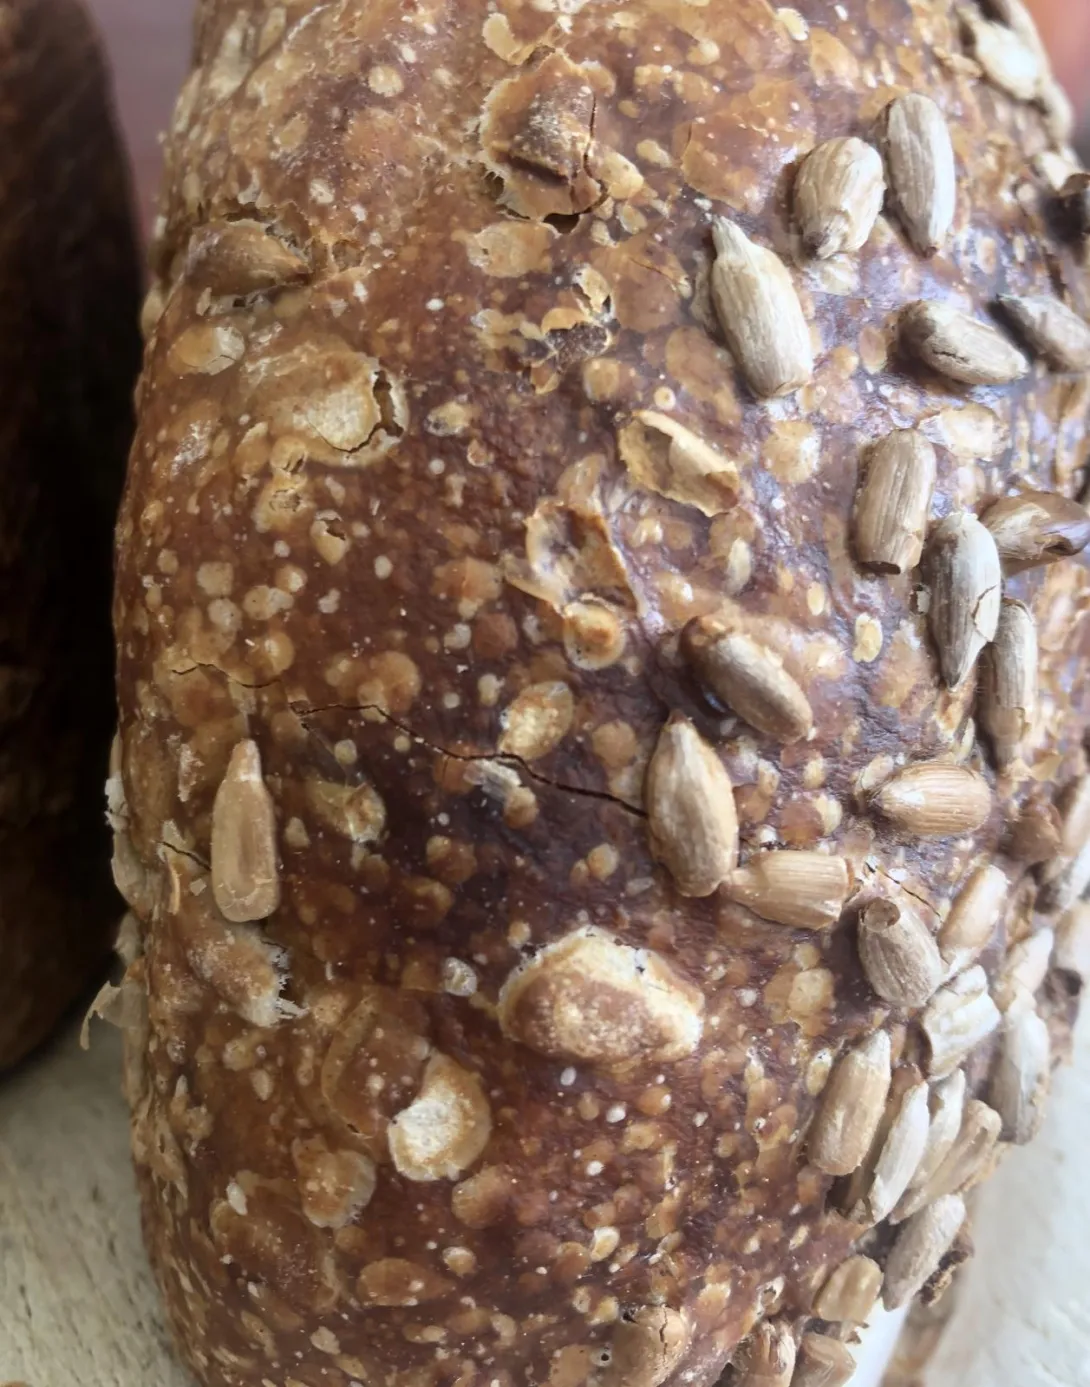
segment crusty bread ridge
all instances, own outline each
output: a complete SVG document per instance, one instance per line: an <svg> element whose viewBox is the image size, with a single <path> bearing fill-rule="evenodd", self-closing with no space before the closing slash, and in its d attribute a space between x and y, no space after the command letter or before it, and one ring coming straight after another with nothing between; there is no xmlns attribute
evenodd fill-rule
<svg viewBox="0 0 1090 1387"><path fill-rule="evenodd" d="M135 445L117 539L120 722L117 872L142 940L122 986L134 1144L149 1245L183 1355L209 1387L585 1387L715 1383L809 1387L846 1381L854 1332L877 1300L934 1299L970 1249L963 1196L1006 1148L1031 1136L1077 1003L1087 823L1087 515L1081 504L1088 395L1080 172L1066 146L1066 114L1021 8L852 0L775 10L755 0L206 3L172 131Z"/></svg>
<svg viewBox="0 0 1090 1387"><path fill-rule="evenodd" d="M132 321L139 302L138 266L124 162L112 117L105 68L86 14L73 0L3 0L0 7L0 378L4 401L0 430L0 968L0 1068L13 1064L45 1037L61 1015L105 967L121 906L110 885L100 797L113 713L109 622L110 534L132 430L131 389L139 367L139 340Z"/></svg>

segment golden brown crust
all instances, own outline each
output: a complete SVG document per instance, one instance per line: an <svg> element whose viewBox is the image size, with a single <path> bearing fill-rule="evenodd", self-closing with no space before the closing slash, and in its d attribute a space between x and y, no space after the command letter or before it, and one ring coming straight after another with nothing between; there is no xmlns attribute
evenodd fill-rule
<svg viewBox="0 0 1090 1387"><path fill-rule="evenodd" d="M984 321L995 296L1057 293L1087 311L1079 247L1053 232L1052 195L1030 162L1050 147L1043 114L988 84L944 3L757 4L459 2L206 4L173 131L141 420L119 532L118 628L129 895L144 924L151 1028L134 1129L150 1247L183 1350L205 1383L546 1384L563 1387L629 1382L710 1384L756 1322L777 1315L777 1346L810 1315L814 1296L852 1248L938 1284L961 1242L923 1221L870 1232L837 1211L873 1197L840 1189L806 1157L805 1136L836 1057L884 1025L893 1075L875 1142L902 1139L888 1118L908 1091L965 1060L971 1095L985 1091L999 1013L986 993L1007 945L1040 928L1025 859L996 854L1025 805L1047 825L1054 792L1085 775L1087 567L1075 559L1006 580L1039 621L1041 715L1002 779L972 723L974 677L941 682L920 569L873 575L854 562L852 505L870 447L896 429L918 429L937 455L931 521L985 507L1020 484L1074 495L1085 463L1086 381L1023 361L977 332L957 370L1010 383L967 388L923 369L899 323L909 303L950 303ZM953 228L931 259L916 253L894 216L880 217L862 250L818 263L802 258L789 209L793 165L821 139L869 137L889 100L911 89L931 95L950 127L959 179ZM931 1053L916 1011L892 1009L867 986L854 938L860 907L877 896L904 897L933 932L976 867L996 861L1013 882L1002 924L929 1005ZM237 745L256 744L278 827L279 909L267 921L230 925L214 906L212 807ZM748 637L746 683L801 691L814 731L788 743L709 701L679 642L687 623L705 615ZM761 848L818 851L845 861L853 896L836 926L799 879L743 870ZM723 798L699 747L711 747L735 793L741 874L726 813L695 864L661 826ZM668 804L644 804L645 768L672 712L687 720L690 772L670 766ZM790 354L754 313L767 283L793 323ZM1049 889L1063 901L1085 870L1072 842ZM797 340L794 296L812 329L813 379L791 393L812 352ZM716 237L733 259L711 280L715 217L746 232ZM1042 989L1057 1049L1071 1011ZM942 758L946 769L892 779L905 765ZM882 1180L905 1163L886 1150Z"/></svg>
<svg viewBox="0 0 1090 1387"><path fill-rule="evenodd" d="M104 615L110 579L109 533L131 429L131 390L140 358L132 317L138 300L137 265L124 167L109 105L104 67L85 13L72 0L5 0L0 6L0 178L3 230L0 236L0 372L4 402L0 441L0 876L0 1069L39 1043L106 961L119 906L110 886L101 805L111 719L110 638Z"/></svg>

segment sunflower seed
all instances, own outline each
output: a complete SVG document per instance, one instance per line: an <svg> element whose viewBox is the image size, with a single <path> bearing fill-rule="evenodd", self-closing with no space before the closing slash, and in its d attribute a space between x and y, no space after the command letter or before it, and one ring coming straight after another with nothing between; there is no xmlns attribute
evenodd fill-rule
<svg viewBox="0 0 1090 1387"><path fill-rule="evenodd" d="M790 1387L796 1362L796 1345L792 1330L785 1324L767 1321L757 1326L734 1360L732 1379L733 1387Z"/></svg>
<svg viewBox="0 0 1090 1387"><path fill-rule="evenodd" d="M931 1001L923 1015L921 1025L930 1046L929 1074L933 1077L942 1077L952 1072L976 1046L995 1030L1002 1018L988 991L988 980L983 968L975 966L957 977L938 992Z"/></svg>
<svg viewBox="0 0 1090 1387"><path fill-rule="evenodd" d="M807 1333L802 1338L798 1352L795 1374L791 1381L791 1387L845 1387L855 1374L855 1360L845 1345L830 1336L816 1333Z"/></svg>
<svg viewBox="0 0 1090 1387"><path fill-rule="evenodd" d="M972 670L982 649L994 638L998 624L1002 590L1002 574L996 544L988 530L969 512L956 512L946 517L937 527L928 546L927 567L931 590L929 621L944 680L950 688L958 688Z"/></svg>
<svg viewBox="0 0 1090 1387"><path fill-rule="evenodd" d="M1070 147L1076 128L1076 114L1074 106L1064 87L1056 79L1051 69L1047 47L1041 37L1032 13L1023 0L991 0L990 9L994 17L1011 29L1028 49L1037 56L1040 66L1040 80L1034 98L1043 111L1046 130L1057 147Z"/></svg>
<svg viewBox="0 0 1090 1387"><path fill-rule="evenodd" d="M939 1267L944 1257L952 1246L965 1220L966 1212L964 1201L956 1195L945 1196L913 1216L899 1233L887 1261L883 1291L883 1303L888 1310L897 1309L913 1298Z"/></svg>
<svg viewBox="0 0 1090 1387"><path fill-rule="evenodd" d="M1032 798L1023 806L1017 818L1012 821L1003 850L1015 860L1029 866L1053 861L1060 852L1061 822L1056 807L1040 798Z"/></svg>
<svg viewBox="0 0 1090 1387"><path fill-rule="evenodd" d="M235 924L263 920L275 912L280 904L280 882L276 843L276 822L273 801L264 782L259 749L254 741L246 740L236 744L213 804L211 836L211 881L215 902L225 919Z"/></svg>
<svg viewBox="0 0 1090 1387"><path fill-rule="evenodd" d="M1048 972L1055 941L1054 930L1046 927L1018 943L1010 950L992 989L993 1000L1004 1014L1019 1004L1020 1009L1025 1009L1042 985Z"/></svg>
<svg viewBox="0 0 1090 1387"><path fill-rule="evenodd" d="M883 1115L891 1079L889 1034L878 1030L840 1058L829 1078L809 1138L809 1152L812 1163L829 1175L850 1175L866 1157Z"/></svg>
<svg viewBox="0 0 1090 1387"><path fill-rule="evenodd" d="M807 696L772 652L748 635L730 631L712 617L701 617L689 623L682 635L681 648L703 686L722 704L759 731L786 742L793 742L807 737L813 728L813 715Z"/></svg>
<svg viewBox="0 0 1090 1387"><path fill-rule="evenodd" d="M991 789L982 777L967 767L943 761L912 764L883 784L875 796L875 805L898 828L919 836L942 837L974 832L981 827L991 814L993 805Z"/></svg>
<svg viewBox="0 0 1090 1387"><path fill-rule="evenodd" d="M848 1216L855 1222L875 1225L887 1218L904 1194L922 1159L927 1145L930 1124L929 1103L929 1088L926 1082L920 1082L908 1089L901 1098L877 1156L867 1190L850 1210Z"/></svg>
<svg viewBox="0 0 1090 1387"><path fill-rule="evenodd" d="M886 107L879 119L879 137L893 204L913 246L922 255L932 255L945 242L954 218L956 199L956 173L953 149L945 116L930 98L915 92L897 98Z"/></svg>
<svg viewBox="0 0 1090 1387"><path fill-rule="evenodd" d="M861 1324L867 1321L877 1301L881 1289L882 1273L880 1266L870 1258L862 1255L853 1255L840 1264L832 1273L815 1298L812 1313L827 1322Z"/></svg>
<svg viewBox="0 0 1090 1387"><path fill-rule="evenodd" d="M900 1210L916 1211L911 1195L927 1188L953 1149L963 1125L967 1084L965 1073L959 1069L932 1087L929 1100L930 1122L924 1152L908 1187L908 1194L900 1200L893 1216L895 1222L908 1215Z"/></svg>
<svg viewBox="0 0 1090 1387"><path fill-rule="evenodd" d="M907 348L926 366L950 380L967 385L997 385L1008 384L1027 375L1029 362L996 328L944 303L936 301L917 301L904 310L901 317L901 337Z"/></svg>
<svg viewBox="0 0 1090 1387"><path fill-rule="evenodd" d="M756 854L744 868L735 869L725 880L724 889L729 898L745 906L764 919L793 928L816 930L826 929L838 921L851 885L851 876L845 858L810 851L782 849Z"/></svg>
<svg viewBox="0 0 1090 1387"><path fill-rule="evenodd" d="M925 1005L943 981L945 969L935 940L917 913L904 902L899 904L886 899L876 899L867 905L861 915L858 936L859 955L868 981L878 996L896 1006L914 1008Z"/></svg>
<svg viewBox="0 0 1090 1387"><path fill-rule="evenodd" d="M990 1102L1002 1119L1001 1139L1020 1145L1026 1144L1036 1136L1042 1122L1051 1069L1051 1043L1047 1025L1035 1010L1028 1009L1006 1018L989 1090Z"/></svg>
<svg viewBox="0 0 1090 1387"><path fill-rule="evenodd" d="M826 259L838 253L859 251L868 240L886 195L882 159L875 149L856 137L832 139L818 146L803 161L794 186L794 206L805 249L815 258Z"/></svg>
<svg viewBox="0 0 1090 1387"><path fill-rule="evenodd" d="M741 230L723 218L712 225L716 255L711 274L711 292L717 315L731 351L755 395L762 399L787 394L810 381L814 367L810 331L791 275L775 253L750 241Z"/></svg>
<svg viewBox="0 0 1090 1387"><path fill-rule="evenodd" d="M1022 602L1004 598L1002 603L994 642L983 652L979 698L979 720L992 741L999 769L1006 769L1018 759L1036 716L1038 684L1038 645L1036 624L1030 611Z"/></svg>
<svg viewBox="0 0 1090 1387"><path fill-rule="evenodd" d="M964 5L957 10L974 56L991 82L1016 100L1031 101L1036 97L1045 74L1040 53L1028 44L1011 28L988 20Z"/></svg>
<svg viewBox="0 0 1090 1387"><path fill-rule="evenodd" d="M858 493L854 519L856 553L860 563L879 572L900 573L909 571L918 564L922 550L936 476L936 454L931 443L916 430L898 430L886 436L872 449L865 479Z"/></svg>
<svg viewBox="0 0 1090 1387"><path fill-rule="evenodd" d="M1082 504L1055 493L1036 491L1030 491L995 502L983 516L983 524L994 538L1005 574L1015 574L1034 567L1053 563L1080 553L1090 541L1090 515Z"/></svg>
<svg viewBox="0 0 1090 1387"><path fill-rule="evenodd" d="M691 1336L691 1329L685 1317L677 1311L663 1306L643 1306L632 1315L618 1320L613 1330L610 1361L602 1377L602 1387L661 1387L672 1374L687 1351Z"/></svg>
<svg viewBox="0 0 1090 1387"><path fill-rule="evenodd" d="M1090 369L1090 324L1053 296L1042 295L1024 297L1000 296L998 302L1006 316L1014 325L1030 349L1061 371L1074 372Z"/></svg>
<svg viewBox="0 0 1090 1387"><path fill-rule="evenodd" d="M985 1102L974 1099L966 1103L963 1119L955 1140L946 1156L926 1183L910 1191L894 1210L891 1221L897 1223L910 1218L937 1200L953 1194L964 1194L987 1176L1003 1123L999 1114Z"/></svg>
<svg viewBox="0 0 1090 1387"><path fill-rule="evenodd" d="M1075 857L1062 867L1057 877L1044 885L1038 899L1038 908L1052 912L1062 914L1072 907L1084 894L1090 885L1090 839Z"/></svg>
<svg viewBox="0 0 1090 1387"><path fill-rule="evenodd" d="M662 731L647 771L646 800L652 852L671 871L680 894L698 898L711 895L735 867L738 843L737 820L731 781L719 757L687 719L675 713Z"/></svg>
<svg viewBox="0 0 1090 1387"><path fill-rule="evenodd" d="M939 932L939 948L949 976L963 971L975 961L992 936L1005 908L1010 883L1003 871L992 863L977 867L956 898Z"/></svg>
<svg viewBox="0 0 1090 1387"><path fill-rule="evenodd" d="M1022 0L988 0L986 7L994 18L1015 32L1024 43L1042 56L1046 51L1033 16Z"/></svg>
<svg viewBox="0 0 1090 1387"><path fill-rule="evenodd" d="M1090 903L1081 900L1070 908L1059 923L1053 960L1054 966L1072 974L1085 983L1090 979Z"/></svg>

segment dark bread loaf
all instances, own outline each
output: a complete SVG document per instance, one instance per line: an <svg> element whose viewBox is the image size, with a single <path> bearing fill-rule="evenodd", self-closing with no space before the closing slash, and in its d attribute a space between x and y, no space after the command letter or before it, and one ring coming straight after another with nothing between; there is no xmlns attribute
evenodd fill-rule
<svg viewBox="0 0 1090 1387"><path fill-rule="evenodd" d="M1080 983L1052 943L1087 882L1090 573L1081 558L1090 328L1066 116L1024 15L904 0L773 9L751 0L214 3L199 8L197 57L173 126L136 446L118 535L122 817L116 859L145 950L128 969L128 1079L148 1242L184 1356L209 1387L584 1387L710 1385L730 1360L736 1384L843 1383L853 1332L875 1305L935 1296L968 1250L963 1195L1007 1145L1032 1135Z"/></svg>
<svg viewBox="0 0 1090 1387"><path fill-rule="evenodd" d="M0 14L0 389L3 393L0 453L0 1067L13 1063L41 1040L106 962L119 908L107 870L108 842L100 809L113 709L109 620L110 534L132 427L131 389L139 366L139 339L132 325L139 300L138 269L124 162L111 112L104 64L86 14L73 0L2 0Z"/></svg>

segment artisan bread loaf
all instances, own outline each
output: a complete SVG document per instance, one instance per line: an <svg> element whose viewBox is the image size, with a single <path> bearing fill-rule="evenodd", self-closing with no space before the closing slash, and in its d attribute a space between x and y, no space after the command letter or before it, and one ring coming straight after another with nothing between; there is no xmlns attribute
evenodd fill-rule
<svg viewBox="0 0 1090 1387"><path fill-rule="evenodd" d="M118 534L121 782L117 860L143 948L126 973L127 1077L147 1240L183 1356L207 1387L656 1387L717 1382L803 1387L847 1381L855 1332L877 1304L935 1298L970 1248L964 1197L1004 1150L1032 1135L1074 1012L1090 792L1085 472L1088 393L1081 190L1060 100L1025 15L921 0L773 8L743 0L206 3L199 8L197 58L172 127L136 445Z"/></svg>
<svg viewBox="0 0 1090 1387"><path fill-rule="evenodd" d="M131 428L131 388L139 366L139 343L132 322L138 300L138 265L129 214L127 179L110 108L103 63L85 13L72 0L4 0L0 5L0 382L4 400L0 444L0 1068L13 1063L45 1036L61 1014L105 966L120 907L110 886L101 799L111 725L110 535Z"/></svg>

